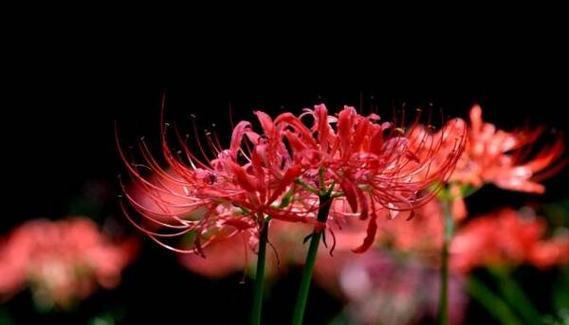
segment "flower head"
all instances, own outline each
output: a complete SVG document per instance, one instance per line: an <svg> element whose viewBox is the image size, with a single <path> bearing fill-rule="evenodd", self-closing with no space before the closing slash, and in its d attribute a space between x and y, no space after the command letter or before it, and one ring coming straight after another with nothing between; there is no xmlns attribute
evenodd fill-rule
<svg viewBox="0 0 569 325"><path fill-rule="evenodd" d="M482 121L482 109L478 106L474 106L470 112L470 124L467 147L452 176L451 181L475 187L479 187L485 183L492 183L501 188L510 190L539 193L544 193L544 186L538 182L562 166L563 162L557 161L564 149L562 138L558 137L556 141L538 150L533 149L532 146L542 133L542 129L509 132L497 129L495 125ZM534 155L529 155L533 151Z"/></svg>
<svg viewBox="0 0 569 325"><path fill-rule="evenodd" d="M512 209L503 209L489 215L479 217L467 223L457 234L453 241L451 251L453 255L453 264L459 271L466 272L478 266L499 265L515 265L525 263L532 264L540 268L544 268L559 264L569 263L569 235L559 235L547 239L543 238L546 230L545 220L532 215L524 214Z"/></svg>
<svg viewBox="0 0 569 325"><path fill-rule="evenodd" d="M142 138L139 144L143 159L143 163L135 163L129 160L119 144L119 151L133 180L131 188L123 186L125 195L131 206L146 223L137 222L124 204L123 208L126 215L137 227L166 248L179 252L195 252L203 256L203 248L212 243L244 232L253 237L257 236L262 222L267 215L279 220L310 222L305 212L299 213L283 208L283 200L290 195L295 180L301 172L300 166L292 163L285 145L281 142L270 116L262 112L256 112L263 133L256 133L248 121L240 121L233 130L229 147L223 150L215 136L208 135L210 154L198 140L198 153L194 152L176 130L181 150L175 151L167 136L167 126L163 122L161 144L165 167L153 156ZM180 236L191 239L191 248L187 249L174 247L166 243L165 239ZM170 232L155 231L156 228L170 230Z"/></svg>
<svg viewBox="0 0 569 325"><path fill-rule="evenodd" d="M298 118L286 112L275 119L275 123L291 149L291 159L302 166L303 172L299 177L299 181L307 189L312 189L312 195L304 193L304 199L298 200L299 204L312 205L327 191L341 203L332 205L329 221L341 224L348 218L355 216L368 221L367 233L362 244L355 248L353 252L364 252L372 245L377 231L377 217L383 215L393 218L403 213L410 217L414 210L428 202L437 191L432 186L446 182L463 150L466 131L464 123L457 119L451 124L457 131L446 137L451 141L444 142L434 137L428 132L424 132L424 137L410 137L416 133L417 123L406 129L394 123L382 121L379 115L373 114L367 116L359 115L353 107L346 106L335 116L329 116L325 105L316 105L313 110L307 109ZM449 145L445 149L446 159L438 160L442 143ZM312 118L312 124L302 122L305 118Z"/></svg>
<svg viewBox="0 0 569 325"><path fill-rule="evenodd" d="M120 273L133 257L136 249L136 242L128 241L117 244L112 243L107 236L99 231L94 223L84 218L71 218L58 221L36 220L30 221L18 227L5 239L0 250L0 296L7 296L16 292L27 285L31 288L38 303L45 305L55 305L62 308L70 307L75 300L82 299L91 294L98 285L108 288L116 286L120 279Z"/></svg>
<svg viewBox="0 0 569 325"><path fill-rule="evenodd" d="M423 153L419 157L411 146L409 135L415 126L407 130L390 122L382 122L378 115L361 116L353 107L346 106L335 116L329 116L325 105L318 105L297 116L287 112L273 119L264 112L255 112L261 131L256 132L249 121L239 122L233 130L229 146L225 150L214 136L207 137L211 154L206 153L205 146L198 145L202 158L191 149L182 137L178 136L181 150L175 151L167 138L167 126L162 127L162 151L165 167L154 158L143 140L139 144L144 161L133 163L121 149L121 155L134 182L138 196L125 186L125 195L131 206L144 219L160 227L173 229L170 233L157 232L133 220L138 227L159 243L178 252L192 251L202 254L205 245L246 231L253 238L258 236L261 224L266 216L282 221L307 223L323 229L329 221L339 225L347 218L355 217L368 222L367 233L363 243L353 251L364 252L373 242L377 228L377 216L384 214L392 218L403 212L410 213L433 197L432 184L439 184L448 178L464 146L464 134L455 134L454 145L449 146L446 159L433 166L441 144L424 139L417 149ZM165 244L164 238L190 234L193 243L191 249L181 249ZM330 206L329 216L318 216L322 206ZM125 213L130 216L125 205Z"/></svg>
<svg viewBox="0 0 569 325"><path fill-rule="evenodd" d="M510 132L498 129L492 124L482 121L482 109L477 105L470 110L470 124L468 128L466 147L447 182L446 199L451 199L453 216L458 219L466 217L467 212L463 198L467 193L471 193L486 184L493 184L503 189L526 192L543 193L546 188L539 182L560 170L567 161L559 159L564 149L564 140L558 136L555 141L538 149L533 145L543 133L543 129L525 130ZM454 134L463 132L464 127L457 125L457 120L452 120L439 132L429 135L426 127L417 127L410 136L415 147L427 138L432 137L433 141L440 144L438 162L434 161L433 165L440 165L446 161L448 153L454 150ZM418 155L422 156L421 150L414 149Z"/></svg>

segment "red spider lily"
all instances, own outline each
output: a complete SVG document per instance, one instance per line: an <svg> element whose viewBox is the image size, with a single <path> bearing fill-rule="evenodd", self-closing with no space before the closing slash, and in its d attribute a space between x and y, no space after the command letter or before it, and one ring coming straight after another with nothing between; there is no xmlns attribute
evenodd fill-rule
<svg viewBox="0 0 569 325"><path fill-rule="evenodd" d="M482 111L480 106L474 106L470 112L470 122L466 147L456 166L449 180L449 194L453 199L453 216L459 219L465 217L467 212L462 197L462 190L468 187L476 189L487 183L491 183L501 188L511 190L538 193L543 193L545 189L543 185L538 182L560 170L567 162L559 159L564 149L564 143L562 137L557 137L556 141L536 151L531 145L544 133L542 129L507 132L496 128L493 124L487 123L482 120ZM457 128L452 125L447 125L443 132L434 133L435 141L440 143L441 147L439 151L441 161L446 161L447 152L452 152L454 145L454 139L447 137L453 133L462 132L462 127ZM425 139L426 129L417 127L410 138L419 139ZM420 143L418 139L413 143Z"/></svg>
<svg viewBox="0 0 569 325"><path fill-rule="evenodd" d="M510 132L499 130L492 124L482 121L482 109L478 106L474 106L471 110L470 115L471 125L468 144L464 161L460 161L457 167L457 171L453 176L453 180L475 186L485 183L493 183L497 186L505 189L528 192L543 193L545 188L537 182L562 167L564 162L555 163L565 148L561 137L551 144L543 148L529 160L527 154L533 144L541 134L542 130Z"/></svg>
<svg viewBox="0 0 569 325"><path fill-rule="evenodd" d="M321 229L326 225L316 217L322 195L329 195L330 201L337 200L348 204L334 204L329 220L340 225L344 219L353 215L368 221L367 236L355 252L363 252L372 245L377 229L377 216L387 212L392 218L400 212L410 212L430 199L434 195L429 186L444 182L449 176L463 148L464 136L455 134L455 144L445 161L433 168L432 164L440 147L438 143L426 140L416 148L424 154L419 158L411 148L406 132L392 123L384 122L375 113L365 117L356 113L354 108L346 107L335 117L329 116L325 105L316 105L313 111L308 109L299 116L284 112L273 120L264 112L255 112L263 132L255 133L250 122L242 121L233 130L229 149L222 149L217 138L207 137L215 159L207 158L204 146L198 145L204 159L199 159L178 135L182 149L175 154L166 137L167 127L162 127L162 152L167 166L163 167L151 154L144 141L140 141L140 150L144 159L142 164L130 163L124 152L120 151L139 193L142 192L142 200L125 188L125 193L133 208L145 219L159 226L174 229L174 233L159 233L135 223L142 230L155 240L170 249L180 252L192 251L203 255L202 248L207 244L245 231L257 237L264 215L283 221L309 223ZM175 248L163 242L163 238L188 234L192 234L194 247L188 250ZM312 116L312 124L303 121Z"/></svg>
<svg viewBox="0 0 569 325"><path fill-rule="evenodd" d="M217 139L208 135L208 142L215 158L211 159L207 157L204 146L198 141L199 150L203 158L198 158L176 131L182 149L175 153L168 141L166 124L162 123L162 151L167 167L162 167L142 138L139 144L139 148L144 159L143 163L130 163L119 144L119 152L134 182L133 188L123 187L126 198L134 209L151 227L135 221L128 212L127 207L123 205L124 212L134 225L164 247L179 252L195 252L203 256L203 248L209 244L244 231L256 236L265 215L278 219L297 222L313 222L307 217L308 211L296 212L286 207L282 200L295 189L294 181L302 171L299 165L293 163L269 116L262 112L256 112L263 131L262 135L254 131L250 122L242 121L233 130L229 149L222 149ZM183 236L192 237L193 245L192 249L180 249L167 244L164 238ZM156 227L171 229L169 233L155 231Z"/></svg>
<svg viewBox="0 0 569 325"><path fill-rule="evenodd" d="M540 180L563 167L564 162L557 161L565 148L561 136L553 143L544 147L530 158L528 154L531 150L532 145L542 133L542 128L531 131L523 131L507 132L496 128L493 124L487 123L482 120L482 109L478 106L474 106L470 112L470 129L467 147L463 157L459 161L451 180L463 184L478 187L485 183L492 183L499 187L510 190L539 193L544 193L544 186L538 183Z"/></svg>
<svg viewBox="0 0 569 325"><path fill-rule="evenodd" d="M333 198L339 197L348 203L349 208L332 209L329 220L342 224L345 217L355 214L362 220L368 220L367 235L361 245L352 251L359 253L366 251L373 243L377 229L377 216L385 213L393 218L403 211L412 216L413 210L429 201L437 190L429 190L429 187L447 181L464 147L465 133L464 123L458 120L453 124L457 130L462 126L462 133L456 132L446 136L454 140L443 161L438 160L441 144L445 143L427 135L421 139L409 138L418 125L413 125L406 131L393 123L383 122L377 114L366 116L359 115L353 107L346 106L338 113L337 117L329 116L325 105L318 105L312 110L306 109L304 113L297 117L289 113L282 114L275 119L275 126L290 148L292 161L302 166L303 172L299 177L300 182L308 191L300 192L304 197L294 201L301 205L311 207L317 204L318 198L324 191L330 191ZM310 116L313 121L311 125L307 125L301 120Z"/></svg>
<svg viewBox="0 0 569 325"><path fill-rule="evenodd" d="M75 300L84 298L91 294L98 285L108 288L116 286L120 279L121 270L132 260L137 247L136 242L131 240L116 244L111 243L107 236L99 231L94 223L87 219L81 218L73 218L59 221L36 220L30 221L16 228L4 241L0 250L0 296L9 296L27 285L31 288L38 302L44 304L54 304L59 307L64 308L70 307Z"/></svg>
<svg viewBox="0 0 569 325"><path fill-rule="evenodd" d="M466 272L478 266L495 265L506 265L526 263L532 264L542 268L550 267L554 265L569 263L569 236L561 235L547 239L543 238L546 229L546 225L543 219L533 216L525 216L512 209L503 209L495 213L477 218L466 224L459 232L452 243L453 265L459 271Z"/></svg>

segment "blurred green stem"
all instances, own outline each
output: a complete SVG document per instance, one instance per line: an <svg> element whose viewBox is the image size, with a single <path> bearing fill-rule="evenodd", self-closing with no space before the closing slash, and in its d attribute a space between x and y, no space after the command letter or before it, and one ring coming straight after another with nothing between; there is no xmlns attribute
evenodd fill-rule
<svg viewBox="0 0 569 325"><path fill-rule="evenodd" d="M508 325L522 324L512 312L506 303L485 286L484 284L473 276L471 276L468 282L467 289L469 295L483 306L498 320L503 324ZM540 322L531 324L539 324Z"/></svg>
<svg viewBox="0 0 569 325"><path fill-rule="evenodd" d="M454 223L452 213L451 211L452 199L447 198L440 201L443 208L444 227L443 242L441 250L440 288L437 323L441 325L447 325L449 316L448 303L448 293L449 271L449 249L453 234Z"/></svg>
<svg viewBox="0 0 569 325"><path fill-rule="evenodd" d="M536 309L517 282L513 279L507 271L503 269L491 268L489 272L496 277L500 290L507 301L520 315L524 317L527 322L531 324L538 324L542 323L542 318L540 314Z"/></svg>
<svg viewBox="0 0 569 325"><path fill-rule="evenodd" d="M322 234L323 229L315 229L311 235L310 244L306 259L294 312L292 324L295 325L301 325L303 322L304 314L310 287L312 275L317 254L319 244ZM319 222L325 223L328 217L332 199L331 198L331 192L329 191L319 194L319 209L317 218Z"/></svg>
<svg viewBox="0 0 569 325"><path fill-rule="evenodd" d="M264 285L265 271L266 252L266 248L268 240L269 219L265 218L262 223L261 231L259 240L258 251L258 255L255 278L253 306L251 316L251 325L260 325L262 317L262 309Z"/></svg>

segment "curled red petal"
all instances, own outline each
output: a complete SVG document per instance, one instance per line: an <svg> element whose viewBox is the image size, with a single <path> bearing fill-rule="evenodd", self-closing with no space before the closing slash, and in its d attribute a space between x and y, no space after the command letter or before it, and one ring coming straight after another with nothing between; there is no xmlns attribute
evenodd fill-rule
<svg viewBox="0 0 569 325"><path fill-rule="evenodd" d="M367 230L367 234L363 242L359 247L353 249L351 250L355 253L363 253L367 251L372 245L374 241L377 230L376 215L372 215L368 224Z"/></svg>
<svg viewBox="0 0 569 325"><path fill-rule="evenodd" d="M368 128L370 124L370 123L367 119L363 118L362 117L357 125L356 131L353 136L353 141L352 146L353 150L358 151L359 151L362 145L366 135L368 134Z"/></svg>
<svg viewBox="0 0 569 325"><path fill-rule="evenodd" d="M287 188L301 173L302 171L301 167L298 165L293 165L286 171L283 177L279 182L279 186L275 189L268 202L269 204L275 201Z"/></svg>
<svg viewBox="0 0 569 325"><path fill-rule="evenodd" d="M235 127L232 133L230 147L230 151L234 159L235 159L238 151L241 146L241 144L243 137L247 132L251 130L251 125L249 122L245 121L240 121Z"/></svg>
<svg viewBox="0 0 569 325"><path fill-rule="evenodd" d="M236 179L240 186L242 186L246 191L253 192L256 190L255 184L252 181L247 173L244 168L232 162L229 163L230 167L236 178Z"/></svg>
<svg viewBox="0 0 569 325"><path fill-rule="evenodd" d="M256 111L255 113L260 123L262 128L264 131L265 135L271 138L275 138L276 136L276 131L275 126L270 116L267 114L261 111Z"/></svg>
<svg viewBox="0 0 569 325"><path fill-rule="evenodd" d="M366 197L362 190L358 189L357 188L356 192L361 212L360 213L360 219L362 220L366 220L368 216L368 202Z"/></svg>
<svg viewBox="0 0 569 325"><path fill-rule="evenodd" d="M327 109L325 105L321 104L322 105L316 105L314 111L316 117L318 121L318 136L322 152L328 150L328 141L329 133L330 129L329 129Z"/></svg>
<svg viewBox="0 0 569 325"><path fill-rule="evenodd" d="M338 130L338 134L341 146L344 154L350 152L350 144L351 134L353 126L353 118L355 114L355 110L351 107L346 107L339 113L338 124L337 128Z"/></svg>
<svg viewBox="0 0 569 325"><path fill-rule="evenodd" d="M343 178L340 183L340 187L341 187L348 202L353 213L358 211L357 197L355 189L353 183L348 180L345 178Z"/></svg>

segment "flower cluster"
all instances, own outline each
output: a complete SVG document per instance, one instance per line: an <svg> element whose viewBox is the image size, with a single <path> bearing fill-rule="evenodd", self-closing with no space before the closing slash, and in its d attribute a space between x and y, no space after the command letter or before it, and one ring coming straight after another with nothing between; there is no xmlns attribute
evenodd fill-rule
<svg viewBox="0 0 569 325"><path fill-rule="evenodd" d="M564 142L562 137L556 137L555 141L544 145L538 149L534 144L540 139L544 132L543 127L532 130L522 130L510 132L498 129L495 125L482 120L482 108L476 104L470 111L470 123L468 127L467 143L464 152L458 161L456 167L448 181L449 187L449 194L453 202L453 214L456 219L463 219L467 213L463 198L466 193L470 193L486 184L492 184L503 189L534 193L543 193L545 188L540 181L560 170L565 164L567 160L559 159L564 150ZM441 160L445 162L446 156L443 152L452 150L453 140L445 141L448 137L448 132L439 132L432 136L441 139ZM411 136L421 139L425 138L425 130L417 129L419 131ZM442 131L454 129L451 124Z"/></svg>
<svg viewBox="0 0 569 325"><path fill-rule="evenodd" d="M178 252L196 252L203 256L203 246L242 233L254 247L265 218L311 225L317 230L330 229L329 224L341 225L351 219L358 219L368 223L363 243L354 248L354 252L364 252L373 244L377 230L377 216L384 215L392 218L404 211L410 217L416 208L428 202L434 195L433 185L444 183L450 175L464 148L466 128L460 119L453 122L455 132L447 133L445 159L439 159L442 141L430 136L419 139L409 137L419 125L413 125L406 130L402 126L382 121L377 114L362 116L352 107L345 106L336 116L329 115L325 105L317 105L297 116L287 112L273 119L263 112L255 112L262 132L256 132L249 121L238 122L233 131L229 147L223 149L216 137L208 137L208 145L214 157L207 157L205 145L197 144L202 157L198 157L183 138L178 136L181 149L177 152L169 142L167 125L162 122L162 149L165 165L153 156L145 142L139 142L143 161L134 163L121 149L121 155L133 180L133 187L124 187L125 195L130 205L145 222L138 221L129 211L129 206L123 205L125 212L136 226L162 245ZM191 242L190 248L178 248L167 243L166 239L182 235ZM318 214L326 206L329 213Z"/></svg>
<svg viewBox="0 0 569 325"><path fill-rule="evenodd" d="M37 220L29 221L18 227L1 242L0 254L0 297L8 297L26 286L30 287L37 302L42 305L64 308L72 307L73 303L90 295L99 285L109 289L116 286L120 279L120 273L133 257L137 247L136 242L131 240L116 244L112 243L109 238L98 230L96 224L86 218L71 218L59 221Z"/></svg>
<svg viewBox="0 0 569 325"><path fill-rule="evenodd" d="M569 263L569 236L560 229L559 233L552 236L547 236L547 222L545 218L535 215L530 208L525 208L519 211L509 208L503 208L493 212L482 215L477 215L463 224L457 229L451 245L452 269L462 273L467 273L476 267L493 266L504 266L511 267L521 264L530 264L540 268L547 268L557 265L564 265ZM400 252L407 253L415 258L421 258L423 262L435 265L439 264L439 251L442 245L443 227L441 220L442 212L440 206L433 201L417 211L415 219L409 220L395 220L385 224L384 229L378 239L382 246Z"/></svg>
<svg viewBox="0 0 569 325"><path fill-rule="evenodd" d="M490 214L481 216L467 223L454 238L452 249L453 258L452 262L454 267L461 272L466 272L478 266L515 265L525 263L532 264L542 269L556 265L569 263L569 235L561 234L548 239L544 238L546 227L545 219L534 216L531 212L521 213L512 209L506 208Z"/></svg>
<svg viewBox="0 0 569 325"><path fill-rule="evenodd" d="M564 165L563 161L556 161L564 150L563 139L559 136L554 143L545 146L530 156L533 145L542 133L544 129L526 130L508 132L498 129L493 124L482 121L482 109L478 106L474 106L470 112L469 140L464 156L459 160L457 167L450 180L465 185L470 185L474 187L479 187L485 183L492 183L501 188L509 190L538 193L544 193L545 187L536 182L553 173Z"/></svg>

